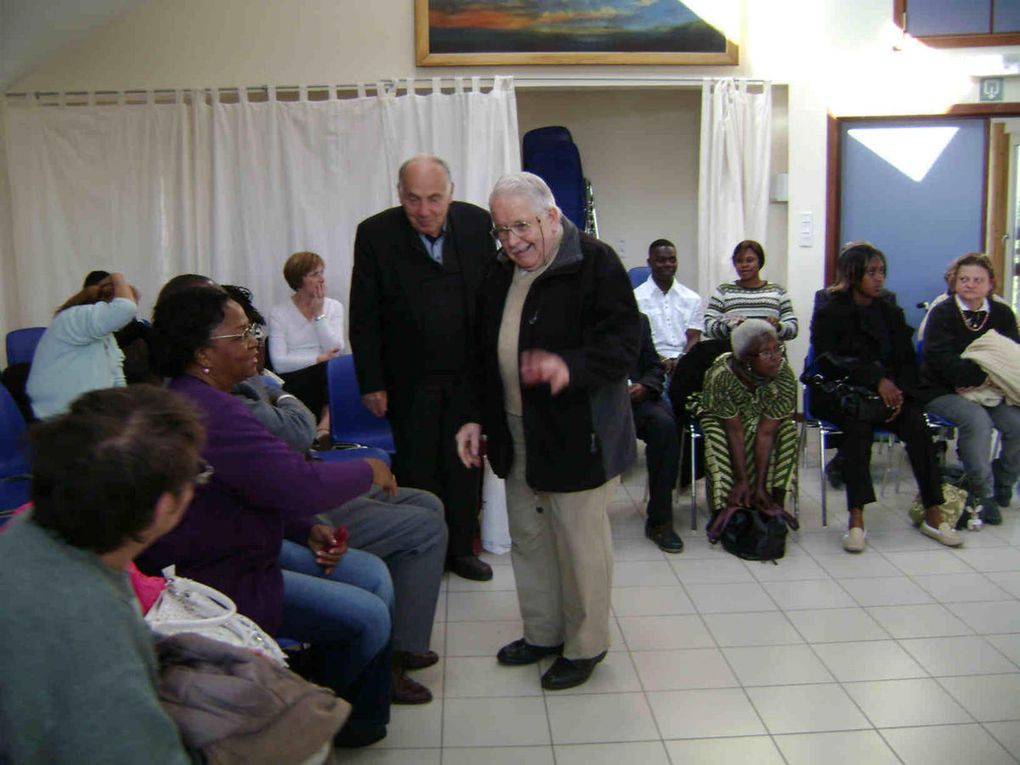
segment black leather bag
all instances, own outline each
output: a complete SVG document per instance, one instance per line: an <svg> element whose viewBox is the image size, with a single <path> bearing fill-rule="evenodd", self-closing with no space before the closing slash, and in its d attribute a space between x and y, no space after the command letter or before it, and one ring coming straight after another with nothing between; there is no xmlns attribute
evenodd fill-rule
<svg viewBox="0 0 1020 765"><path fill-rule="evenodd" d="M718 511L709 523L708 537L712 545L721 542L725 550L745 560L770 561L774 563L785 555L785 544L789 528L783 515L772 515L756 509L740 507Z"/></svg>
<svg viewBox="0 0 1020 765"><path fill-rule="evenodd" d="M817 357L805 370L801 377L801 382L810 387L813 393L817 391L832 398L840 412L847 417L866 423L879 424L888 421L895 411L887 406L877 392L866 387L850 382L850 369L857 363L855 359L831 353L826 353Z"/></svg>

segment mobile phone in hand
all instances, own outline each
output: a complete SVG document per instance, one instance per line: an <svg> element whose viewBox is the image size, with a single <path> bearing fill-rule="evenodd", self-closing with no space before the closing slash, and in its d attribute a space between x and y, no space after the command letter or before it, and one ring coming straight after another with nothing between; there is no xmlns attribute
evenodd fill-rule
<svg viewBox="0 0 1020 765"><path fill-rule="evenodd" d="M339 525L334 530L334 545L338 547L344 544L348 540L349 536L348 528L344 525Z"/></svg>

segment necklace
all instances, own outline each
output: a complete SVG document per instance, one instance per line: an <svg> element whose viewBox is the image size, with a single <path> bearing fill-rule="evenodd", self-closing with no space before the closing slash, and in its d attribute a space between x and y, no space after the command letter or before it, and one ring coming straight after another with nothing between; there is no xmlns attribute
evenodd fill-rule
<svg viewBox="0 0 1020 765"><path fill-rule="evenodd" d="M973 322L973 318L969 318L965 315L964 311L960 306L958 302L957 305L958 311L966 329L972 332L978 332L982 330L989 320L991 311L981 311L984 315L980 324L976 325Z"/></svg>

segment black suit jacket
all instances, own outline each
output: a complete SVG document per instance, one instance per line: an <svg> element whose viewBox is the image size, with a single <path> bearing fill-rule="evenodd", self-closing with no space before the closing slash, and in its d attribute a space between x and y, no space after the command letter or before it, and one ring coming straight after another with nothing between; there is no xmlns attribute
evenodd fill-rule
<svg viewBox="0 0 1020 765"><path fill-rule="evenodd" d="M640 383L649 391L646 400L655 400L660 398L663 391L665 375L665 369L655 349L652 339L649 319L644 313L639 314L641 323L641 343L638 359L630 375L630 383Z"/></svg>
<svg viewBox="0 0 1020 765"><path fill-rule="evenodd" d="M363 221L357 228L350 299L350 338L360 390L364 393L386 390L392 398L409 392L419 380L423 362L422 328L435 318L428 309L428 297L420 286L437 267L425 250L419 235L411 226L402 208L398 206L379 213ZM495 254L495 244L490 234L491 220L488 212L474 205L453 201L447 215L447 235L459 256L464 285L468 327L473 326L477 292L485 267ZM467 343L466 328L450 328L450 342Z"/></svg>

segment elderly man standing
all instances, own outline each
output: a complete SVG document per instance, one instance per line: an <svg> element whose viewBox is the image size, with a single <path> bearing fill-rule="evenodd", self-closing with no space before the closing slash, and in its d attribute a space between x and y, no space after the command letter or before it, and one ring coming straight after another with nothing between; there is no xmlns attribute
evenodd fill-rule
<svg viewBox="0 0 1020 765"><path fill-rule="evenodd" d="M476 352L472 359L470 418L457 433L458 452L466 465L478 466L480 434L488 435L488 456L496 474L505 477L513 563L525 635L500 649L497 660L504 665L529 665L548 655L560 655L542 677L542 687L555 691L583 684L608 651L613 552L607 509L624 470L635 461L635 435L627 384L640 344L640 318L625 270L611 247L582 233L562 215L546 182L529 172L501 177L490 196L490 209L502 250L489 268L480 291Z"/></svg>
<svg viewBox="0 0 1020 765"><path fill-rule="evenodd" d="M657 239L650 244L647 263L651 271L650 277L633 291L641 312L648 316L650 322L653 342L668 376L672 374L680 357L694 346L701 338L704 322L703 301L698 294L676 280L677 254L675 245L667 239Z"/></svg>
<svg viewBox="0 0 1020 765"><path fill-rule="evenodd" d="M428 490L443 499L449 534L446 567L464 578L482 581L492 579L492 568L473 554L473 540L478 527L479 470L465 467L456 456L454 438L467 358L468 328L473 325L477 293L485 266L495 255L488 212L476 206L453 200L454 187L447 164L436 156L417 155L404 162L399 171L397 188L401 204L364 220L357 229L350 300L350 339L363 402L378 417L387 416L392 427L397 451L393 470L402 485Z"/></svg>

